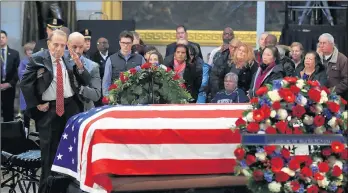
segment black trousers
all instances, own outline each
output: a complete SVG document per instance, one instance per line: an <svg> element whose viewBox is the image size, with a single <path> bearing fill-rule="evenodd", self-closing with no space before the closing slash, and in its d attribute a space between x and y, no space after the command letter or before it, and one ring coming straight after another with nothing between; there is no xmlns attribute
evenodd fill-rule
<svg viewBox="0 0 348 193"><path fill-rule="evenodd" d="M5 90L1 91L1 105L3 120L5 122L9 122L14 120L14 106L15 92L15 88L12 88L12 87Z"/></svg>
<svg viewBox="0 0 348 193"><path fill-rule="evenodd" d="M74 115L80 112L77 103L72 99L74 98L65 99L65 106L64 104L65 111L61 118L56 113L56 105L55 101L51 101L49 105L49 110L42 114L41 118L36 120L36 127L39 132L40 144L42 164L42 168L39 189L38 193L59 193L63 191L56 189L58 188L52 188L52 175L51 169L56 153L61 137L64 131L65 125L68 119Z"/></svg>

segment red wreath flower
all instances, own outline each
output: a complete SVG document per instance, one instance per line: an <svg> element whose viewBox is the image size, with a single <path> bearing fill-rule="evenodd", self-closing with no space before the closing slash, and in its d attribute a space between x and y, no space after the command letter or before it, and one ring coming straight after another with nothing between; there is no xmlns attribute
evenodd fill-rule
<svg viewBox="0 0 348 193"><path fill-rule="evenodd" d="M120 74L120 79L122 83L125 83L129 78L125 76L125 75L122 71Z"/></svg>
<svg viewBox="0 0 348 193"><path fill-rule="evenodd" d="M290 183L292 190L292 191L296 191L300 189L300 183L297 181L294 181L290 182Z"/></svg>
<svg viewBox="0 0 348 193"><path fill-rule="evenodd" d="M338 166L334 166L332 170L332 175L336 177L339 177L342 173L342 171L340 167Z"/></svg>
<svg viewBox="0 0 348 193"><path fill-rule="evenodd" d="M328 163L324 162L322 162L318 163L318 165L319 171L324 173L328 172L330 168L329 167Z"/></svg>
<svg viewBox="0 0 348 193"><path fill-rule="evenodd" d="M257 97L253 97L250 101L251 104L257 104L258 102L258 98Z"/></svg>
<svg viewBox="0 0 348 193"><path fill-rule="evenodd" d="M323 153L321 154L327 157L331 155L332 151L330 148L327 148L323 149L321 153Z"/></svg>
<svg viewBox="0 0 348 193"><path fill-rule="evenodd" d="M308 80L307 83L312 87L317 87L321 84L317 81Z"/></svg>
<svg viewBox="0 0 348 193"><path fill-rule="evenodd" d="M307 193L318 193L319 191L319 190L318 186L314 185L311 185L311 186L307 188Z"/></svg>
<svg viewBox="0 0 348 193"><path fill-rule="evenodd" d="M104 96L102 100L102 103L105 104L109 104L109 99L108 98Z"/></svg>
<svg viewBox="0 0 348 193"><path fill-rule="evenodd" d="M277 182L286 182L289 178L290 176L286 173L282 171L279 172L278 171L275 175L275 178Z"/></svg>
<svg viewBox="0 0 348 193"><path fill-rule="evenodd" d="M344 98L340 97L341 102L343 105L347 105L347 102Z"/></svg>
<svg viewBox="0 0 348 193"><path fill-rule="evenodd" d="M277 134L277 131L274 127L270 126L266 128L265 133L268 134Z"/></svg>
<svg viewBox="0 0 348 193"><path fill-rule="evenodd" d="M280 172L284 165L283 160L283 159L279 157L275 157L271 159L271 168L272 172L276 173L279 172Z"/></svg>
<svg viewBox="0 0 348 193"><path fill-rule="evenodd" d="M253 155L248 154L246 157L246 164L249 166L256 162L256 157Z"/></svg>
<svg viewBox="0 0 348 193"><path fill-rule="evenodd" d="M297 105L293 107L292 110L292 115L298 118L301 118L306 112L305 108L304 107L300 105Z"/></svg>
<svg viewBox="0 0 348 193"><path fill-rule="evenodd" d="M180 86L181 88L186 89L186 85L183 83L181 83Z"/></svg>
<svg viewBox="0 0 348 193"><path fill-rule="evenodd" d="M245 155L245 150L244 149L239 147L240 148L236 148L234 152L234 154L238 161L239 160L243 160Z"/></svg>
<svg viewBox="0 0 348 193"><path fill-rule="evenodd" d="M117 89L118 87L118 85L116 84L111 84L108 89L110 91L114 89Z"/></svg>
<svg viewBox="0 0 348 193"><path fill-rule="evenodd" d="M340 108L339 104L338 104L334 102L330 102L330 101L326 103L328 107L328 108L331 112L335 113L339 112Z"/></svg>
<svg viewBox="0 0 348 193"><path fill-rule="evenodd" d="M291 158L290 157L290 151L288 149L284 148L281 150L281 152L282 156L287 159Z"/></svg>
<svg viewBox="0 0 348 193"><path fill-rule="evenodd" d="M309 167L305 166L307 167L303 167L300 172L304 177L311 177L312 175L312 171Z"/></svg>
<svg viewBox="0 0 348 193"><path fill-rule="evenodd" d="M336 191L336 193L344 193L344 190L342 188L338 188Z"/></svg>
<svg viewBox="0 0 348 193"><path fill-rule="evenodd" d="M180 79L180 75L176 73L173 77L173 80L179 80Z"/></svg>
<svg viewBox="0 0 348 193"><path fill-rule="evenodd" d="M331 148L334 153L339 153L343 152L343 151L345 148L344 144L340 142L336 141L334 141L333 143L332 141Z"/></svg>
<svg viewBox="0 0 348 193"><path fill-rule="evenodd" d="M293 94L298 94L300 92L300 88L299 88L295 85L291 85L290 88L291 92L295 93Z"/></svg>
<svg viewBox="0 0 348 193"><path fill-rule="evenodd" d="M136 74L137 70L135 68L131 68L129 71L132 75Z"/></svg>
<svg viewBox="0 0 348 193"><path fill-rule="evenodd" d="M325 179L323 178L325 177L321 174L317 172L317 173L314 174L314 179L318 181L321 180Z"/></svg>
<svg viewBox="0 0 348 193"><path fill-rule="evenodd" d="M266 119L270 117L271 111L270 107L266 105L264 105L259 109L263 112L264 116L264 119Z"/></svg>
<svg viewBox="0 0 348 193"><path fill-rule="evenodd" d="M325 118L321 115L316 115L314 119L314 124L318 127L322 126L322 124L323 126L325 122Z"/></svg>
<svg viewBox="0 0 348 193"><path fill-rule="evenodd" d="M303 134L303 130L299 127L294 127L293 134Z"/></svg>
<svg viewBox="0 0 348 193"><path fill-rule="evenodd" d="M253 177L255 181L262 181L264 179L264 175L262 171L263 170L257 169L259 170L255 170L253 173Z"/></svg>
<svg viewBox="0 0 348 193"><path fill-rule="evenodd" d="M261 87L256 91L256 95L261 96L268 92L268 87L267 86L263 86Z"/></svg>
<svg viewBox="0 0 348 193"><path fill-rule="evenodd" d="M246 123L247 122L243 119L242 118L238 118L235 123L237 127L242 126L240 125L245 125Z"/></svg>
<svg viewBox="0 0 348 193"><path fill-rule="evenodd" d="M253 111L253 118L256 122L260 122L260 121L264 120L264 114L262 110L261 109L257 109Z"/></svg>
<svg viewBox="0 0 348 193"><path fill-rule="evenodd" d="M166 72L170 73L168 72L172 71L172 69L168 67L166 68Z"/></svg>
<svg viewBox="0 0 348 193"><path fill-rule="evenodd" d="M321 95L320 91L319 91L315 89L311 88L310 90L309 88L308 94L309 98L313 101L317 103L320 101Z"/></svg>
<svg viewBox="0 0 348 193"><path fill-rule="evenodd" d="M298 79L295 77L284 77L284 80L291 84L295 84Z"/></svg>
<svg viewBox="0 0 348 193"><path fill-rule="evenodd" d="M330 93L330 91L327 87L323 86L322 85L321 90L322 90L326 92L328 96Z"/></svg>
<svg viewBox="0 0 348 193"><path fill-rule="evenodd" d="M348 150L346 147L340 154L342 159L344 160L348 160Z"/></svg>
<svg viewBox="0 0 348 193"><path fill-rule="evenodd" d="M141 69L147 69L151 67L153 65L150 63L145 63L141 65Z"/></svg>
<svg viewBox="0 0 348 193"><path fill-rule="evenodd" d="M274 145L269 145L264 147L265 151L267 154L267 155L271 155L276 149L277 147Z"/></svg>
<svg viewBox="0 0 348 193"><path fill-rule="evenodd" d="M287 122L283 121L280 121L275 124L275 125L279 132L283 134L286 132L287 126Z"/></svg>
<svg viewBox="0 0 348 193"><path fill-rule="evenodd" d="M277 101L272 104L272 108L275 110L277 110L281 108L281 103L278 101Z"/></svg>
<svg viewBox="0 0 348 193"><path fill-rule="evenodd" d="M286 102L291 103L293 103L295 100L295 96L294 94L290 89L286 88L280 88L278 92L281 98L283 98Z"/></svg>
<svg viewBox="0 0 348 193"><path fill-rule="evenodd" d="M254 122L253 122L249 124L248 123L247 130L249 133L257 133L259 130L259 124Z"/></svg>
<svg viewBox="0 0 348 193"><path fill-rule="evenodd" d="M290 160L288 166L289 164L289 169L294 170L292 171L297 171L295 170L300 169L300 162L296 159L292 159Z"/></svg>

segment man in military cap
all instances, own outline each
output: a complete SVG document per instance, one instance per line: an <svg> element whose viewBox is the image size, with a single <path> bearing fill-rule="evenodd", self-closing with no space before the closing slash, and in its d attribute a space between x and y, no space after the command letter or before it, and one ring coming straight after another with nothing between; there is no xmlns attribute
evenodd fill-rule
<svg viewBox="0 0 348 193"><path fill-rule="evenodd" d="M60 19L54 18L52 18L47 20L46 30L47 36L48 38L51 35L54 30L62 28L64 24L64 21ZM35 53L39 51L44 49L48 49L47 43L47 39L45 38L46 39L42 39L37 42L33 51L33 53Z"/></svg>
<svg viewBox="0 0 348 193"><path fill-rule="evenodd" d="M88 51L90 50L91 42L92 34L91 30L87 29L84 29L79 32L84 36L85 40L85 45L83 54L86 58L91 59L90 57L90 53Z"/></svg>

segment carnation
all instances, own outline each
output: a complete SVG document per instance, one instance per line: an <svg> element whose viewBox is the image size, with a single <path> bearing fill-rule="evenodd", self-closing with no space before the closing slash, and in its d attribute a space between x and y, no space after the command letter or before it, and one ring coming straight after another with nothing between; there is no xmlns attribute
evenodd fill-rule
<svg viewBox="0 0 348 193"><path fill-rule="evenodd" d="M342 113L342 117L345 121L346 120L348 119L348 111L346 111Z"/></svg>
<svg viewBox="0 0 348 193"><path fill-rule="evenodd" d="M303 121L304 124L308 125L312 125L314 121L314 118L311 116L305 115Z"/></svg>
<svg viewBox="0 0 348 193"><path fill-rule="evenodd" d="M296 81L296 86L300 89L302 89L305 84L305 81L302 79L300 79Z"/></svg>
<svg viewBox="0 0 348 193"><path fill-rule="evenodd" d="M271 90L273 91L268 91L268 93L267 93L269 98L270 98L272 102L280 101L281 99L281 98L277 90Z"/></svg>
<svg viewBox="0 0 348 193"><path fill-rule="evenodd" d="M337 122L337 118L336 117L332 117L328 122L328 125L333 128L336 127L337 123L336 120Z"/></svg>
<svg viewBox="0 0 348 193"><path fill-rule="evenodd" d="M268 185L268 189L272 192L276 192L274 193L279 192L281 191L281 189L282 185L279 183L274 181L272 182L269 184Z"/></svg>
<svg viewBox="0 0 348 193"><path fill-rule="evenodd" d="M272 110L270 116L272 118L274 118L276 115L277 114L275 110Z"/></svg>
<svg viewBox="0 0 348 193"><path fill-rule="evenodd" d="M319 187L326 188L329 184L329 182L327 178L325 176L323 180L318 180L317 182Z"/></svg>
<svg viewBox="0 0 348 193"><path fill-rule="evenodd" d="M326 103L328 100L327 94L323 89L320 94L321 96L319 103L320 104Z"/></svg>
<svg viewBox="0 0 348 193"><path fill-rule="evenodd" d="M265 152L259 152L255 154L256 158L261 161L265 161L266 159L267 153Z"/></svg>
<svg viewBox="0 0 348 193"><path fill-rule="evenodd" d="M253 112L249 112L246 117L246 120L249 122L253 122L254 121L253 116Z"/></svg>
<svg viewBox="0 0 348 193"><path fill-rule="evenodd" d="M286 119L288 115L287 110L283 109L279 109L277 113L279 118L277 119L282 120L286 120Z"/></svg>

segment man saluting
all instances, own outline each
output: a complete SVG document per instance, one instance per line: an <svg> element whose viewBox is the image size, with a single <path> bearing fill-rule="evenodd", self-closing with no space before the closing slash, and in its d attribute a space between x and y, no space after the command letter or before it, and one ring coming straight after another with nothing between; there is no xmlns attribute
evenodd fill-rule
<svg viewBox="0 0 348 193"><path fill-rule="evenodd" d="M70 53L77 66L74 70L70 70L66 67L68 60L63 57L65 48L67 43L67 36L62 30L55 30L47 39L48 50L44 50L41 54L31 58L26 70L20 83L20 88L27 103L26 113L36 121L36 126L39 132L42 166L42 170L39 189L39 193L47 192L49 187L49 183L48 178L51 174L51 167L53 163L57 148L67 120L74 115L80 112L80 108L81 102L78 97L78 92L76 85L83 84L84 76L89 76L88 72L84 69L80 60L76 53ZM60 191L51 189L52 193Z"/></svg>

